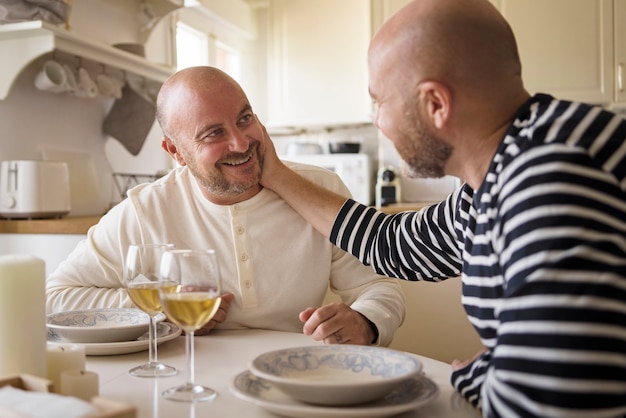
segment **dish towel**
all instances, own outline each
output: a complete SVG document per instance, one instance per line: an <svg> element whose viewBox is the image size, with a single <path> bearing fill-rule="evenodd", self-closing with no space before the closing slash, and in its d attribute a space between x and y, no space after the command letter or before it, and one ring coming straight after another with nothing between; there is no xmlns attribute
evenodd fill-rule
<svg viewBox="0 0 626 418"><path fill-rule="evenodd" d="M103 132L117 139L132 155L136 156L140 151L155 120L156 112L156 106L154 101L149 96L127 82L123 87L122 98L117 99L103 122Z"/></svg>

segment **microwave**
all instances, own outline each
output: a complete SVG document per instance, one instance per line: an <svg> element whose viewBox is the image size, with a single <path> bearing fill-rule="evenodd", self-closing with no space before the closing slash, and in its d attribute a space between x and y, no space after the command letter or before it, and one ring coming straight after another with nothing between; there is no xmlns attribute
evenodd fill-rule
<svg viewBox="0 0 626 418"><path fill-rule="evenodd" d="M352 195L353 199L366 205L373 205L373 175L370 158L367 154L361 153L338 153L336 154L298 154L281 156L280 158L284 160L299 163L320 166L336 173L345 184Z"/></svg>

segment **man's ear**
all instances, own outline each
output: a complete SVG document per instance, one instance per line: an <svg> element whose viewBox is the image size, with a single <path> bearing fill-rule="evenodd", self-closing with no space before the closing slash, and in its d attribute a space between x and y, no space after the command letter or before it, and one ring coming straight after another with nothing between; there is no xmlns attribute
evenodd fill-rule
<svg viewBox="0 0 626 418"><path fill-rule="evenodd" d="M426 81L421 83L418 85L420 101L422 108L422 114L426 116L434 127L438 129L443 129L445 126L450 116L451 108L451 97L450 90L441 83L432 81Z"/></svg>
<svg viewBox="0 0 626 418"><path fill-rule="evenodd" d="M162 149L164 149L178 164L182 166L186 165L184 160L177 151L177 147L176 146L171 139L167 137L163 137L161 145Z"/></svg>

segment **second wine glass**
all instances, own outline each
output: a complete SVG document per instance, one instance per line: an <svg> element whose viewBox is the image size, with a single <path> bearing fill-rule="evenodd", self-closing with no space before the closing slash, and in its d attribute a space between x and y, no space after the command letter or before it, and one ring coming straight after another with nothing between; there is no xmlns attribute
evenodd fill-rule
<svg viewBox="0 0 626 418"><path fill-rule="evenodd" d="M218 394L215 390L195 383L194 371L194 332L209 322L217 311L221 302L221 281L218 262L215 251L209 250L176 249L167 251L163 254L159 276L162 283L159 290L164 311L170 320L181 327L186 333L186 353L188 361L188 379L186 384L166 390L162 395L167 399L186 402L205 401L213 399Z"/></svg>
<svg viewBox="0 0 626 418"><path fill-rule="evenodd" d="M158 288L160 284L158 274L162 254L169 249L175 249L173 244L137 244L129 246L126 259L124 273L125 286L131 299L139 309L148 314L150 318L149 331L149 361L130 370L130 374L137 377L162 377L175 375L178 371L173 367L157 361L157 325L154 317L162 311Z"/></svg>

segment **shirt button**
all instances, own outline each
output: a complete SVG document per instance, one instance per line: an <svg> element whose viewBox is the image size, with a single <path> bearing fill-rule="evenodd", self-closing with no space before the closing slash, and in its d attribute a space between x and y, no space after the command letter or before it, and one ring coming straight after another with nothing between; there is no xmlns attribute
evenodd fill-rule
<svg viewBox="0 0 626 418"><path fill-rule="evenodd" d="M240 235L244 233L245 232L245 228L241 226L239 226L236 228L236 232Z"/></svg>
<svg viewBox="0 0 626 418"><path fill-rule="evenodd" d="M249 257L248 256L247 254L243 254L242 253L241 260L245 262L246 261L247 261Z"/></svg>
<svg viewBox="0 0 626 418"><path fill-rule="evenodd" d="M245 283L245 287L247 288L251 288L252 286L252 284L250 280L246 280Z"/></svg>

